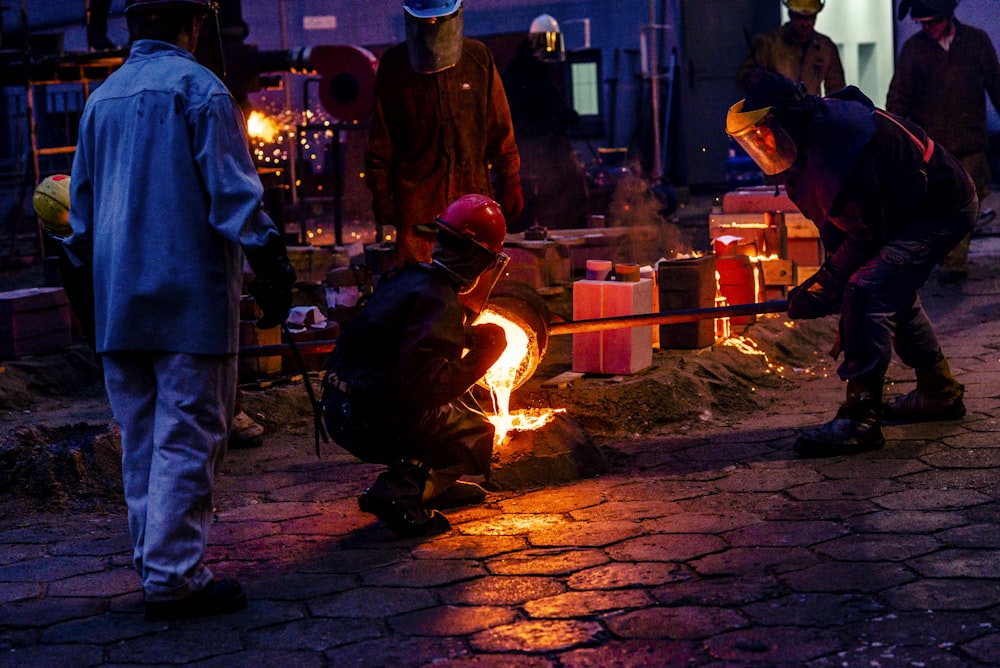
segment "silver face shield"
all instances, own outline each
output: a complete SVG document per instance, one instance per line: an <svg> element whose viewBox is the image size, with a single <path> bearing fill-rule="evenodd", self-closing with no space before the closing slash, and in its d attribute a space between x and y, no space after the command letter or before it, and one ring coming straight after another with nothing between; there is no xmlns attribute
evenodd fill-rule
<svg viewBox="0 0 1000 668"><path fill-rule="evenodd" d="M425 19L420 19L405 13L406 38L411 66L417 73L428 74L442 71L455 66L461 55L464 32L464 12L460 6L457 11L445 17Z"/></svg>

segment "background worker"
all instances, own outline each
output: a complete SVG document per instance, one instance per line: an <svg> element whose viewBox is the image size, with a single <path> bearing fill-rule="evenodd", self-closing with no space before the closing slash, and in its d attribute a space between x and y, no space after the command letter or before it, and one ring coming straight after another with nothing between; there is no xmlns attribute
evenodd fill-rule
<svg viewBox="0 0 1000 668"><path fill-rule="evenodd" d="M827 99L808 94L785 77L770 75L761 79L727 115L727 131L768 175L781 175L791 200L818 226L828 256L818 272L790 292L788 315L792 319L821 317L840 312L839 341L845 358L837 373L847 382L846 399L833 420L798 437L794 447L801 456L814 457L853 453L882 447L885 441L881 428L884 418L896 421L954 420L965 415L964 388L953 378L934 331L917 294L932 269L974 224L978 203L972 181L956 158L929 139L921 128L875 108L871 101L852 85ZM894 349L903 363L916 370L917 389L882 406L882 390Z"/></svg>
<svg viewBox="0 0 1000 668"><path fill-rule="evenodd" d="M886 110L919 124L938 143L946 148L959 159L974 181L981 203L988 194L991 177L988 159L989 148L986 117L986 96L1000 112L1000 63L995 48L986 32L962 23L953 16L958 0L901 0L898 12L899 21L908 14L921 25L921 31L907 39L900 52L887 95ZM972 231L944 258L937 278L946 283L963 281L967 276L967 257Z"/></svg>
<svg viewBox="0 0 1000 668"><path fill-rule="evenodd" d="M817 15L824 8L825 0L782 0L788 11L790 21L768 32L756 35L751 42L750 54L740 67L737 74L737 85L745 92L749 90L763 71L779 73L795 82L803 82L808 93L818 95L827 94L845 87L846 81L838 49L831 39L815 30Z"/></svg>
<svg viewBox="0 0 1000 668"><path fill-rule="evenodd" d="M230 612L246 605L246 596L236 580L216 580L203 561L213 513L214 476L225 452L236 395L239 310L245 256L257 276L248 288L264 312L258 326L268 328L282 323L291 305L295 274L288 260L282 235L262 209L263 189L250 156L244 122L237 105L223 83L193 57L203 19L213 12L210 0L127 0L125 11L131 42L129 58L90 95L84 108L72 170L70 222L72 233L63 243L74 264L90 271L94 287L95 349L102 359L106 388L115 419L121 429L123 478L135 569L141 574L147 619L160 620Z"/></svg>
<svg viewBox="0 0 1000 668"><path fill-rule="evenodd" d="M438 215L450 202L464 194L482 194L494 198L493 176L497 183L496 199L500 202L508 224L513 222L524 207L519 176L520 163L507 99L490 50L481 42L464 37L462 0L403 0L407 40L385 51L377 69L368 149L365 154L366 185L373 195L373 211L377 227L395 226L399 261L429 262L434 236L417 228Z"/></svg>
<svg viewBox="0 0 1000 668"><path fill-rule="evenodd" d="M363 461L388 467L359 498L360 509L373 514L401 536L430 536L450 529L447 518L427 505L436 500L439 507L449 506L441 498L451 495L455 506L483 500L485 493L477 484L458 481L464 475L489 476L495 430L469 389L486 373L507 346L503 328L492 323L470 326L508 262L501 251L507 228L499 204L480 194L460 197L436 218L437 238L430 263L409 263L386 273L369 300L342 332L331 356L323 382L323 400L327 430L336 443Z"/></svg>
<svg viewBox="0 0 1000 668"><path fill-rule="evenodd" d="M524 209L517 222L509 226L509 231L517 232L536 224L543 227L580 228L587 226L587 186L583 169L567 133L579 123L579 116L567 102L561 82L565 57L563 38L557 21L550 15L544 14L535 18L530 25L528 37L521 42L502 76L513 122L521 166L521 182L524 195Z"/></svg>

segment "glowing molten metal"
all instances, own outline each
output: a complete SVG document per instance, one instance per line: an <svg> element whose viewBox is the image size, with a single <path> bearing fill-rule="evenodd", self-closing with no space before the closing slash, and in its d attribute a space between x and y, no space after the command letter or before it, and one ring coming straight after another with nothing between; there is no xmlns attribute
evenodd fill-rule
<svg viewBox="0 0 1000 668"><path fill-rule="evenodd" d="M481 381L489 388L493 402L493 414L489 418L496 428L494 446L503 444L511 431L526 431L539 429L549 422L556 413L562 412L566 409L538 409L510 412L509 408L511 395L519 378L519 372L529 365L530 348L528 334L523 328L514 322L487 308L478 317L475 324L493 323L503 327L507 341L507 345L502 355L486 373Z"/></svg>

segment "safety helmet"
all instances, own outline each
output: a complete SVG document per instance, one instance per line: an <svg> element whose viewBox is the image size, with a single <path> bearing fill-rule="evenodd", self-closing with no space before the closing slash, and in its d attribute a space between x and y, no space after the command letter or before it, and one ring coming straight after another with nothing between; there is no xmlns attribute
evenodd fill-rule
<svg viewBox="0 0 1000 668"><path fill-rule="evenodd" d="M747 153L766 175L774 175L783 172L793 165L797 156L797 149L794 142L772 113L774 107L769 106L744 111L745 99L731 106L727 114L726 123L726 131Z"/></svg>
<svg viewBox="0 0 1000 668"><path fill-rule="evenodd" d="M461 57L464 34L464 17L461 0L403 0L406 40L410 63L414 71L423 74L432 74L455 66Z"/></svg>
<svg viewBox="0 0 1000 668"><path fill-rule="evenodd" d="M170 7L191 7L203 10L207 14L215 11L216 3L212 0L126 0L125 9L126 14L131 11L159 9Z"/></svg>
<svg viewBox="0 0 1000 668"><path fill-rule="evenodd" d="M914 20L923 20L935 18L941 16L949 16L953 14L958 4L958 0L902 0L899 6L897 15L899 20L904 19L908 12Z"/></svg>
<svg viewBox="0 0 1000 668"><path fill-rule="evenodd" d="M783 3L790 12L794 12L798 14L811 15L817 14L824 8L825 0L782 0Z"/></svg>
<svg viewBox="0 0 1000 668"><path fill-rule="evenodd" d="M418 19L430 19L446 17L456 12L461 6L462 0L403 0L403 6L406 14Z"/></svg>
<svg viewBox="0 0 1000 668"><path fill-rule="evenodd" d="M70 176L63 174L57 174L45 178L37 185L32 197L32 204L45 232L57 238L64 238L72 235L72 229L69 224L70 194Z"/></svg>
<svg viewBox="0 0 1000 668"><path fill-rule="evenodd" d="M439 230L436 243L432 253L432 261L447 270L461 281L460 301L470 312L479 313L485 305L490 293L510 260L502 251L506 233L506 222L499 203L486 196L477 194L467 194L455 200L435 220Z"/></svg>
<svg viewBox="0 0 1000 668"><path fill-rule="evenodd" d="M543 60L560 61L565 60L565 49L563 35L555 18L548 14L543 14L534 18L529 29L529 39L532 49L536 56Z"/></svg>

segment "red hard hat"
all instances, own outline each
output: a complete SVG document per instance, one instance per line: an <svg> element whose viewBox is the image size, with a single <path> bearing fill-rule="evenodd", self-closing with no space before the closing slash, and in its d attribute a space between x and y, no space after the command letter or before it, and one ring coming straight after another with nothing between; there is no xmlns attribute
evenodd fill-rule
<svg viewBox="0 0 1000 668"><path fill-rule="evenodd" d="M125 11L127 13L131 10L135 10L158 9L172 7L191 7L200 9L207 13L213 12L216 3L212 0L126 0Z"/></svg>
<svg viewBox="0 0 1000 668"><path fill-rule="evenodd" d="M469 239L496 254L502 251L506 233L506 222L500 206L497 202L487 196L476 194L463 195L451 203L443 213L438 216L437 223L442 227Z"/></svg>

